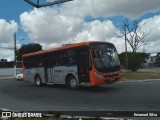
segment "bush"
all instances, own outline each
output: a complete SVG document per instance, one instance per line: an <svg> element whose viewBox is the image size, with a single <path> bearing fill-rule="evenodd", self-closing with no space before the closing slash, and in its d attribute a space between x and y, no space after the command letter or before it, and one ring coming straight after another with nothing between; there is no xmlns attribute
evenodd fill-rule
<svg viewBox="0 0 160 120"><path fill-rule="evenodd" d="M148 54L144 53L139 53L127 52L128 60L128 70L136 71L141 67L142 63L144 63L146 58L148 57ZM119 57L121 64L122 65L126 67L125 52L124 52L120 54L119 53Z"/></svg>

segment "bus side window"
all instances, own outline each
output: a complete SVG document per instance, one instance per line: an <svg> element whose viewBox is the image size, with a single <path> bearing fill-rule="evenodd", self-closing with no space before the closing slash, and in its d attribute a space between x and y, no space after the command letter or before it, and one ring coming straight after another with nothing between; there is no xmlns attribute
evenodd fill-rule
<svg viewBox="0 0 160 120"><path fill-rule="evenodd" d="M38 58L38 67L42 67L43 65L42 59L42 55L39 55Z"/></svg>
<svg viewBox="0 0 160 120"><path fill-rule="evenodd" d="M60 64L61 66L65 66L67 63L67 51L65 50L63 51L61 51L59 55L60 55L60 60L59 58Z"/></svg>
<svg viewBox="0 0 160 120"><path fill-rule="evenodd" d="M61 66L62 64L62 58L63 60L62 55L60 52L56 52L55 54L54 52L53 59L53 66Z"/></svg>
<svg viewBox="0 0 160 120"><path fill-rule="evenodd" d="M76 64L76 57L74 49L70 49L69 51L68 49L68 64Z"/></svg>
<svg viewBox="0 0 160 120"><path fill-rule="evenodd" d="M46 61L47 68L51 68L52 65L53 67L53 61L52 63L53 58L51 53L49 53L48 55L47 53L46 59L45 57Z"/></svg>
<svg viewBox="0 0 160 120"><path fill-rule="evenodd" d="M56 66L60 66L60 56L58 52L55 58L55 64Z"/></svg>

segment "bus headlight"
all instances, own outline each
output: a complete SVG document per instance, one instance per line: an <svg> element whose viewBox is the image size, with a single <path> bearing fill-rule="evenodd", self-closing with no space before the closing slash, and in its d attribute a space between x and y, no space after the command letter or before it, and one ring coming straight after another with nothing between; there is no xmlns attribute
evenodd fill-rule
<svg viewBox="0 0 160 120"><path fill-rule="evenodd" d="M94 77L103 78L103 76L95 72L94 74L96 76Z"/></svg>
<svg viewBox="0 0 160 120"><path fill-rule="evenodd" d="M98 73L95 72L94 74L97 78L98 77Z"/></svg>

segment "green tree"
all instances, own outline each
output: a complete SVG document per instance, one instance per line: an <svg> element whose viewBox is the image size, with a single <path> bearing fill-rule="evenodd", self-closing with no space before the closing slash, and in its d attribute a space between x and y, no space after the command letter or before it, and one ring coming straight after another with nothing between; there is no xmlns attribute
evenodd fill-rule
<svg viewBox="0 0 160 120"><path fill-rule="evenodd" d="M24 53L25 54L39 51L40 50L42 50L42 46L40 44L36 43L30 43L32 44L23 45L17 52L17 59L18 61L22 61L22 57Z"/></svg>
<svg viewBox="0 0 160 120"><path fill-rule="evenodd" d="M148 57L148 54L144 53L137 53L131 52L127 52L128 58L128 69L133 71L137 71L141 66L143 62L144 63L146 58ZM121 65L125 66L125 52L124 52L120 54L119 53L119 57L121 64Z"/></svg>

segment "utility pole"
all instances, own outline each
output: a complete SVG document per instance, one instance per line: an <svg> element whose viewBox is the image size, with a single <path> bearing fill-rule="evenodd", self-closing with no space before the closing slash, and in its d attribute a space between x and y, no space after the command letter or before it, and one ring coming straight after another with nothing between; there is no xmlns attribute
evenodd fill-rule
<svg viewBox="0 0 160 120"><path fill-rule="evenodd" d="M126 69L128 69L128 62L127 49L127 41L126 30L126 26L125 28L125 49L126 61Z"/></svg>
<svg viewBox="0 0 160 120"><path fill-rule="evenodd" d="M17 61L16 58L17 54L15 53L17 52L16 49L17 51L16 44L16 32L14 35L14 77L16 77L16 65Z"/></svg>

